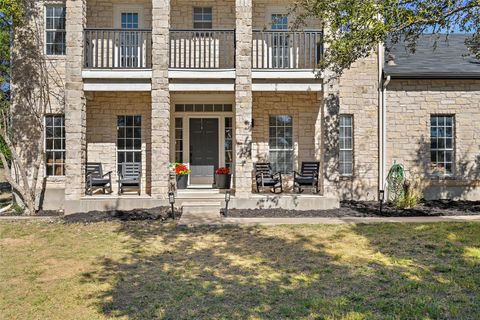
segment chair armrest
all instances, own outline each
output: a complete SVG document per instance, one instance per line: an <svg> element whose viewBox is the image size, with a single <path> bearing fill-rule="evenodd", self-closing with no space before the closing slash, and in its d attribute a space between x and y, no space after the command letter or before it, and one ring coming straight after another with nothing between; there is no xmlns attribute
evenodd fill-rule
<svg viewBox="0 0 480 320"><path fill-rule="evenodd" d="M110 177L111 177L112 171L110 171L106 173L102 176L105 177L108 175Z"/></svg>
<svg viewBox="0 0 480 320"><path fill-rule="evenodd" d="M275 174L274 172L272 176L274 177L275 176L279 176L281 179L281 172L276 172Z"/></svg>

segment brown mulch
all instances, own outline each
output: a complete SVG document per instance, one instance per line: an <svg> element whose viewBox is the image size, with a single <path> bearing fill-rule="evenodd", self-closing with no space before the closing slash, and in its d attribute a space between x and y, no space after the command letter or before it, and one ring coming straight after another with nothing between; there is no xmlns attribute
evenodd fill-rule
<svg viewBox="0 0 480 320"><path fill-rule="evenodd" d="M63 221L67 223L91 223L109 221L135 221L154 220L165 221L171 218L171 207L155 207L157 208L145 209L138 209L126 211L122 210L98 211L92 211L84 213L77 213L64 216ZM176 216L176 220L180 218L182 212L175 210Z"/></svg>
<svg viewBox="0 0 480 320"><path fill-rule="evenodd" d="M298 211L294 210L276 209L228 209L228 217L385 217L446 216L475 215L480 215L480 201L463 201L441 200L423 201L415 209L398 209L394 206L386 203L380 213L378 202L368 201L342 201L339 209Z"/></svg>

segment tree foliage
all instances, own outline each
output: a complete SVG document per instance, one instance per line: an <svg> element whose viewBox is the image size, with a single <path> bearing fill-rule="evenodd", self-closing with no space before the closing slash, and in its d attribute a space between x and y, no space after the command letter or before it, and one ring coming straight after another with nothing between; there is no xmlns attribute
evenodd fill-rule
<svg viewBox="0 0 480 320"><path fill-rule="evenodd" d="M11 54L11 43L13 27L22 24L23 11L21 2L17 0L0 0L0 113L7 113L10 105ZM0 151L9 162L11 158L11 153L4 138L0 137ZM1 121L0 128L4 125Z"/></svg>
<svg viewBox="0 0 480 320"><path fill-rule="evenodd" d="M335 73L340 74L357 60L368 56L377 46L379 42L387 43L387 47L401 41L406 42L411 51L415 51L415 43L423 33L448 34L455 32L463 32L472 34L466 43L473 55L480 57L480 0L336 0L296 0L293 9L298 18L297 22L300 26L308 17L319 18L329 32L324 35L325 54L320 64L321 70L330 69Z"/></svg>

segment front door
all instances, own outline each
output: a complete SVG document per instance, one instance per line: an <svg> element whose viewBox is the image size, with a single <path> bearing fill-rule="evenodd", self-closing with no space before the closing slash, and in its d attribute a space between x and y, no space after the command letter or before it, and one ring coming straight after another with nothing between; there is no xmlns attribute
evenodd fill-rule
<svg viewBox="0 0 480 320"><path fill-rule="evenodd" d="M190 184L213 184L214 172L218 167L219 159L219 147L218 143L219 139L219 121L215 118L191 118L189 122L190 167L191 171L190 178Z"/></svg>

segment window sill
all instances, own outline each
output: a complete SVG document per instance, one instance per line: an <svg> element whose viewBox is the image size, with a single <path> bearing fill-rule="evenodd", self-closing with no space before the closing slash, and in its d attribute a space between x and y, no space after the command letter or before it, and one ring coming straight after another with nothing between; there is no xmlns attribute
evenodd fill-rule
<svg viewBox="0 0 480 320"><path fill-rule="evenodd" d="M459 180L457 179L459 178L452 174L430 174L428 177L429 179L434 180Z"/></svg>
<svg viewBox="0 0 480 320"><path fill-rule="evenodd" d="M45 54L46 59L49 60L66 60L66 55L49 55Z"/></svg>

